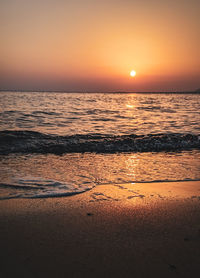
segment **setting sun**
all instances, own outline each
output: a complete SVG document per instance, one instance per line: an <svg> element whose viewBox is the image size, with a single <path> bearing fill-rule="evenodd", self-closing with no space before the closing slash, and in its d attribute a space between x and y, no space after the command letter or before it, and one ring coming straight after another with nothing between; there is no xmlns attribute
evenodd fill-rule
<svg viewBox="0 0 200 278"><path fill-rule="evenodd" d="M135 77L136 75L136 71L132 70L130 73L130 75L131 77Z"/></svg>

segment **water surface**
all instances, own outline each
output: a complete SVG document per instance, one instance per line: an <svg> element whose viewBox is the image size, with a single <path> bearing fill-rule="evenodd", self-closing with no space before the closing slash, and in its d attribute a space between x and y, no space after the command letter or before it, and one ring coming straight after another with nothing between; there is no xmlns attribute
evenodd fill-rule
<svg viewBox="0 0 200 278"><path fill-rule="evenodd" d="M1 177L0 192L0 199L13 198L26 198L66 196L83 192L101 184L116 184L142 182L200 180L200 96L196 94L110 94L101 93L97 94L38 92L0 92L0 173Z"/></svg>

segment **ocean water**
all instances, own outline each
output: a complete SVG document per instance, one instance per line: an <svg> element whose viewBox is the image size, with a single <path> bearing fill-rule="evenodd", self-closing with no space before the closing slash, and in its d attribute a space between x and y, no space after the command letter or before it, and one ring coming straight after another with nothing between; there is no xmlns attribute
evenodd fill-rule
<svg viewBox="0 0 200 278"><path fill-rule="evenodd" d="M17 198L34 198L64 196L81 193L101 184L113 184L128 183L143 182L200 180L200 94L153 94L87 93L27 92L0 92L0 199Z"/></svg>

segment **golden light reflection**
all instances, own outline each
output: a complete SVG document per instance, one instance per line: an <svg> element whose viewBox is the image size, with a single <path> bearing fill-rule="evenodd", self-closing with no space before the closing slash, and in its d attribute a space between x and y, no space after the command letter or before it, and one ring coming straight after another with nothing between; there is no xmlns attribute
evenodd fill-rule
<svg viewBox="0 0 200 278"><path fill-rule="evenodd" d="M131 177L133 180L134 182L136 179L136 175L135 171L138 164L139 160L137 156L138 155L133 155L131 156L126 160L125 161L127 172L127 176Z"/></svg>
<svg viewBox="0 0 200 278"><path fill-rule="evenodd" d="M126 107L129 108L133 108L134 106L135 105L126 104Z"/></svg>

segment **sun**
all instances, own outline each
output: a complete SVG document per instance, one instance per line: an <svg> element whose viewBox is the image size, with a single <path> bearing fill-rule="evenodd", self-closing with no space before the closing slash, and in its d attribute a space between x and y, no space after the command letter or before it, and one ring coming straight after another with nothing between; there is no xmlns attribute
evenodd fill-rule
<svg viewBox="0 0 200 278"><path fill-rule="evenodd" d="M130 75L131 77L135 77L136 75L136 71L132 70L131 69Z"/></svg>

